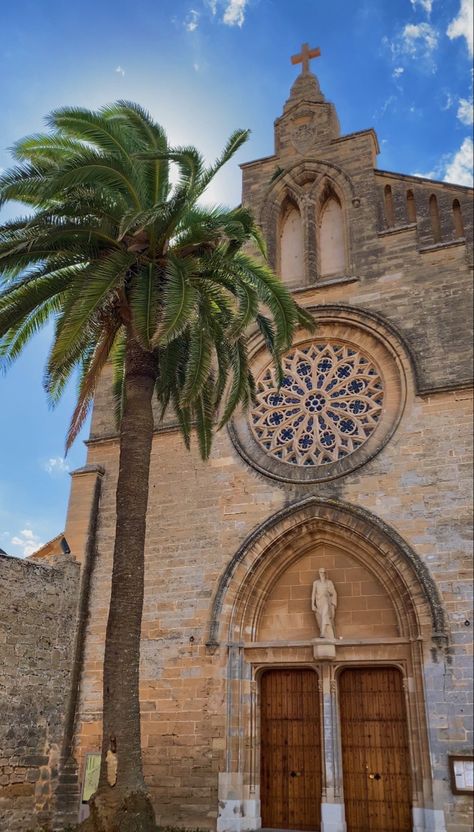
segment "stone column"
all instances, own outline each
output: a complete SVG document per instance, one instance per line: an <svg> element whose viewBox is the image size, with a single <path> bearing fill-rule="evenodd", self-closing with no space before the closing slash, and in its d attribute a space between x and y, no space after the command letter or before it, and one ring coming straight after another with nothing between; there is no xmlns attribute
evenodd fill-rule
<svg viewBox="0 0 474 832"><path fill-rule="evenodd" d="M255 759L254 754L255 732L256 684L251 678L251 667L244 661L242 645L235 644L229 646L227 670L227 708L226 771L218 774L218 805L217 832L248 832L261 829L259 789L255 782ZM245 737L250 737L250 748L245 741Z"/></svg>
<svg viewBox="0 0 474 832"><path fill-rule="evenodd" d="M314 286L317 281L318 271L317 242L316 244L317 231L316 204L309 196L305 194L302 201L302 208L301 215L303 224L304 236L305 266L305 285Z"/></svg>
<svg viewBox="0 0 474 832"><path fill-rule="evenodd" d="M104 474L102 466L95 464L88 464L83 467L71 472L71 487L64 535L75 559L82 565L85 559L88 541L90 536L91 523L95 522L92 513L97 510L97 495L98 483Z"/></svg>
<svg viewBox="0 0 474 832"><path fill-rule="evenodd" d="M322 707L323 776L323 783L321 809L321 832L346 832L342 779L342 767L336 682L334 676L334 668L331 661L321 663Z"/></svg>

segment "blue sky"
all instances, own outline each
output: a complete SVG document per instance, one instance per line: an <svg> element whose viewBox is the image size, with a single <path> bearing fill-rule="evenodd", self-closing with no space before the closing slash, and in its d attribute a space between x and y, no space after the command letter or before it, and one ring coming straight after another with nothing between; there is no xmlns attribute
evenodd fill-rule
<svg viewBox="0 0 474 832"><path fill-rule="evenodd" d="M304 41L321 48L322 57L312 63L326 97L336 104L343 134L374 126L381 145L379 168L472 184L472 0L185 0L82 0L76 4L61 0L18 0L4 5L1 13L0 64L0 169L10 166L8 149L18 137L41 130L43 115L64 104L94 107L122 97L142 103L165 126L173 143L195 143L210 160L218 153L233 128L251 128L251 138L230 168L218 178L209 199L232 204L240 201L240 163L273 153L273 122L281 110L297 71L289 60ZM23 557L63 529L69 490L69 471L85 463L85 448L80 438L64 461L64 438L74 399L74 389L69 389L55 412L48 408L41 381L50 332L42 332L5 378L0 376L0 548ZM14 215L14 206L3 211L3 217Z"/></svg>

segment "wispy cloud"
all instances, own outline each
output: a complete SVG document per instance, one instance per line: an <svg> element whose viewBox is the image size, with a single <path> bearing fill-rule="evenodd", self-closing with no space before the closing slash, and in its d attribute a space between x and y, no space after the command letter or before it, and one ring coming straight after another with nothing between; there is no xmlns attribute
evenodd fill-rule
<svg viewBox="0 0 474 832"><path fill-rule="evenodd" d="M464 98L460 98L458 103L457 118L464 124L468 126L472 125L474 121L474 110L473 101L472 97L470 100Z"/></svg>
<svg viewBox="0 0 474 832"><path fill-rule="evenodd" d="M248 4L248 0L229 0L225 9L222 20L224 24L231 26L237 26L242 27L245 17L246 8Z"/></svg>
<svg viewBox="0 0 474 832"><path fill-rule="evenodd" d="M472 186L474 181L473 168L473 156L474 148L472 138L466 137L463 141L459 149L453 154L444 154L431 171L423 173L417 172L412 175L421 176L430 179L434 179L465 186Z"/></svg>
<svg viewBox="0 0 474 832"><path fill-rule="evenodd" d="M183 24L186 31L190 32L194 32L198 28L200 15L199 12L194 9L191 9L186 16Z"/></svg>
<svg viewBox="0 0 474 832"><path fill-rule="evenodd" d="M468 137L464 139L460 148L454 155L449 163L447 164L444 177L444 181L472 187L474 181L473 170L473 159L474 147L472 138Z"/></svg>
<svg viewBox="0 0 474 832"><path fill-rule="evenodd" d="M69 472L69 466L66 462L63 457L59 456L57 457L49 458L43 465L44 469L48 474L53 475L61 474Z"/></svg>
<svg viewBox="0 0 474 832"><path fill-rule="evenodd" d="M124 69L119 65L118 65L115 70L115 74L116 73L124 77L126 73Z"/></svg>
<svg viewBox="0 0 474 832"><path fill-rule="evenodd" d="M436 68L434 57L439 41L438 31L430 24L426 22L416 24L408 23L392 40L386 36L382 39L382 45L389 53L395 65L393 72L395 78L399 77L404 69L408 64L417 66L425 71L434 72Z"/></svg>
<svg viewBox="0 0 474 832"><path fill-rule="evenodd" d="M412 6L415 11L417 7L421 7L425 11L428 16L430 15L432 10L433 0L410 0Z"/></svg>
<svg viewBox="0 0 474 832"><path fill-rule="evenodd" d="M444 102L441 106L441 110L446 111L450 109L453 105L454 103L454 99L450 92L444 92L445 97L445 101Z"/></svg>
<svg viewBox="0 0 474 832"><path fill-rule="evenodd" d="M455 39L461 36L465 38L469 54L472 57L474 53L474 36L473 32L474 28L474 8L472 0L460 0L460 8L457 16L450 23L447 30L447 34L450 39Z"/></svg>
<svg viewBox="0 0 474 832"><path fill-rule="evenodd" d="M404 67L403 67L397 66L399 67L395 67L392 73L392 77L399 79L405 70Z"/></svg>
<svg viewBox="0 0 474 832"><path fill-rule="evenodd" d="M436 48L438 44L438 34L435 28L426 22L416 24L407 24L404 28L402 34L402 50L409 56L413 58L430 56Z"/></svg>
<svg viewBox="0 0 474 832"><path fill-rule="evenodd" d="M13 536L10 541L11 545L16 548L15 554L17 554L21 557L27 557L35 552L43 545L44 545L39 536L33 532L32 528L25 528L18 533L18 535Z"/></svg>

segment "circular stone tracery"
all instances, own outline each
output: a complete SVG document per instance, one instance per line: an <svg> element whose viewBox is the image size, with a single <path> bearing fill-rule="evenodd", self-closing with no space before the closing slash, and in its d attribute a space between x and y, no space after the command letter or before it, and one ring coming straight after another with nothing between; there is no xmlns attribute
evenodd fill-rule
<svg viewBox="0 0 474 832"><path fill-rule="evenodd" d="M336 462L356 451L374 431L381 417L384 395L381 374L369 357L349 344L323 341L302 345L289 351L282 359L283 378L279 389L275 380L275 370L269 366L257 380L256 405L251 412L251 425L255 438L267 453L281 461L295 465L318 466Z"/></svg>

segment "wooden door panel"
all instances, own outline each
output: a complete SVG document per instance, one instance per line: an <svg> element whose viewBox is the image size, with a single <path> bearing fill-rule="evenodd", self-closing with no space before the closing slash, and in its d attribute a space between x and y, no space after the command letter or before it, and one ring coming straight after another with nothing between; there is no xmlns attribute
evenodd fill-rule
<svg viewBox="0 0 474 832"><path fill-rule="evenodd" d="M317 676L313 671L301 669L282 670L266 671L262 677L261 690L261 786L262 826L269 828L308 830L320 830L321 777L321 752L319 698Z"/></svg>
<svg viewBox="0 0 474 832"><path fill-rule="evenodd" d="M345 809L348 832L408 832L412 829L411 816L411 781L405 704L401 673L393 668L358 668L343 671L339 682Z"/></svg>

